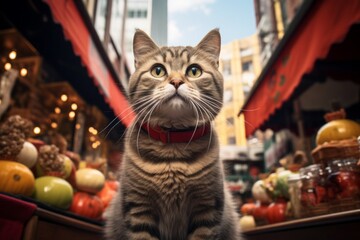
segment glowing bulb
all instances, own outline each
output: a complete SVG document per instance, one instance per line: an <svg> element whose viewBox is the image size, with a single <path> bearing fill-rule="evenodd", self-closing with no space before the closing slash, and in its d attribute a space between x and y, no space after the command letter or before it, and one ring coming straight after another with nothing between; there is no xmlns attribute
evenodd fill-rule
<svg viewBox="0 0 360 240"><path fill-rule="evenodd" d="M54 110L54 111L56 114L60 114L61 113L61 109L58 107L57 106Z"/></svg>
<svg viewBox="0 0 360 240"><path fill-rule="evenodd" d="M68 100L68 96L66 94L62 94L64 95L61 95L60 99L64 102L66 102Z"/></svg>
<svg viewBox="0 0 360 240"><path fill-rule="evenodd" d="M75 109L76 111L78 107L76 103L74 103L71 105L71 109L75 111Z"/></svg>
<svg viewBox="0 0 360 240"><path fill-rule="evenodd" d="M95 128L92 133L92 134L97 135L98 132Z"/></svg>
<svg viewBox="0 0 360 240"><path fill-rule="evenodd" d="M58 124L56 122L52 122L51 125L52 129L53 127L54 129L58 127Z"/></svg>
<svg viewBox="0 0 360 240"><path fill-rule="evenodd" d="M93 133L94 130L96 130L92 127L89 127L88 131L91 133Z"/></svg>
<svg viewBox="0 0 360 240"><path fill-rule="evenodd" d="M33 132L38 135L39 133L40 135L41 131L40 127L34 127Z"/></svg>
<svg viewBox="0 0 360 240"><path fill-rule="evenodd" d="M15 59L17 55L16 51L11 51L9 54L9 58L13 60Z"/></svg>
<svg viewBox="0 0 360 240"><path fill-rule="evenodd" d="M97 144L94 142L93 144L92 142L92 147L93 149L97 148Z"/></svg>
<svg viewBox="0 0 360 240"><path fill-rule="evenodd" d="M91 136L90 139L91 142L93 142L97 139L93 136Z"/></svg>
<svg viewBox="0 0 360 240"><path fill-rule="evenodd" d="M5 70L10 70L12 66L10 63L6 63L4 66Z"/></svg>
<svg viewBox="0 0 360 240"><path fill-rule="evenodd" d="M78 122L75 126L75 127L78 131L81 127L81 126Z"/></svg>
<svg viewBox="0 0 360 240"><path fill-rule="evenodd" d="M70 111L69 114L69 118L73 119L75 116L76 115L74 111Z"/></svg>
<svg viewBox="0 0 360 240"><path fill-rule="evenodd" d="M20 75L24 77L26 76L28 72L26 68L22 68L20 71Z"/></svg>

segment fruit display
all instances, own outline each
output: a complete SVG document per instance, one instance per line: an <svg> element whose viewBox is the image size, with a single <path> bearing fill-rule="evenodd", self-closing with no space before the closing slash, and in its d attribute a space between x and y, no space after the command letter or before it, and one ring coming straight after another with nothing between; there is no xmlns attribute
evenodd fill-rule
<svg viewBox="0 0 360 240"><path fill-rule="evenodd" d="M119 184L110 173L107 180L105 174L97 169L88 167L97 167L93 164L87 164L79 155L66 150L65 138L61 137L61 141L51 141L48 145L48 142L32 138L30 133L33 126L31 122L17 115L7 118L0 126L0 193L4 193L19 197L24 196L34 199L36 203L42 204L50 208L55 208L59 211L68 211L80 216L97 220L102 220L103 213L105 209L109 204L118 189ZM78 168L85 165L85 168ZM59 134L57 134L59 140Z"/></svg>

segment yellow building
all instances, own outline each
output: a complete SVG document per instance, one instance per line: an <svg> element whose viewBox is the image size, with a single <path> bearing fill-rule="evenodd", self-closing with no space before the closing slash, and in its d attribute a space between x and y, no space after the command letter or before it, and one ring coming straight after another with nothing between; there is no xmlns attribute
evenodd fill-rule
<svg viewBox="0 0 360 240"><path fill-rule="evenodd" d="M259 55L259 45L257 36L256 34L239 40L237 40L222 46L220 57L220 70L224 77L224 107L215 121L215 125L221 145L231 145L246 146L245 129L244 116L237 117L238 112L244 101L244 99L249 92L253 84L261 70Z"/></svg>

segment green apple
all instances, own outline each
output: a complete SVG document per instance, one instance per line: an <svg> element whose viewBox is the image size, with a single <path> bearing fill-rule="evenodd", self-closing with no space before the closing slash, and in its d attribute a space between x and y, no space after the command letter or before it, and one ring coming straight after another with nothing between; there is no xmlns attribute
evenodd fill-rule
<svg viewBox="0 0 360 240"><path fill-rule="evenodd" d="M50 205L51 206L63 209L68 209L72 203L73 193L73 189L69 183L63 179L58 177L48 176L43 176L35 180L35 190L33 196L35 199Z"/></svg>

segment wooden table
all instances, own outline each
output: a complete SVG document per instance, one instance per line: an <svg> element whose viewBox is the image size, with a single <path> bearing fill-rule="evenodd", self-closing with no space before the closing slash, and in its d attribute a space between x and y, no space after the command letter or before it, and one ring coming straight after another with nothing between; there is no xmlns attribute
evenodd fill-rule
<svg viewBox="0 0 360 240"><path fill-rule="evenodd" d="M84 239L89 240L98 240L103 239L103 230L102 226L90 223L83 221L70 217L40 208L35 211L35 214L30 220L27 224L24 230L23 239L26 240L78 240Z"/></svg>
<svg viewBox="0 0 360 240"><path fill-rule="evenodd" d="M254 229L246 231L243 233L247 240L360 240L360 209L355 210L307 218L289 221L282 223L257 227Z"/></svg>

